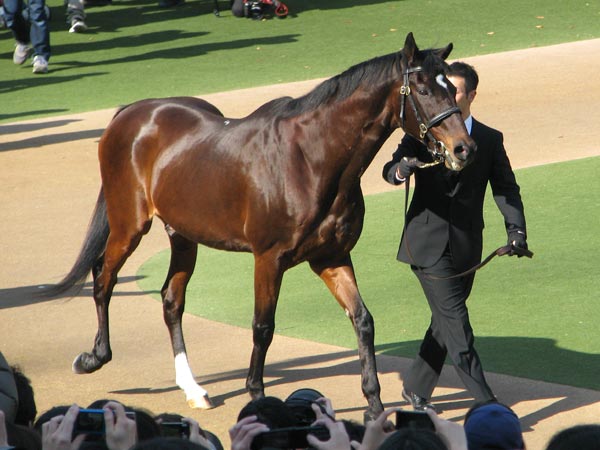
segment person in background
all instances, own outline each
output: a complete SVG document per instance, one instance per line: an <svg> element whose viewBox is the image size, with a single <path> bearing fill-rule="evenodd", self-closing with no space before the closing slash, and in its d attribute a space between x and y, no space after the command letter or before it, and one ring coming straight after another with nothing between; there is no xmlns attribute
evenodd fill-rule
<svg viewBox="0 0 600 450"><path fill-rule="evenodd" d="M69 33L81 33L87 30L87 26L85 22L86 15L85 13L84 0L65 0L67 25L69 25Z"/></svg>
<svg viewBox="0 0 600 450"><path fill-rule="evenodd" d="M49 18L47 17L45 0L30 0L27 8L28 13L24 14L25 6L24 0L4 0L3 8L6 25L12 32L16 42L13 57L14 64L21 65L27 61L33 52L33 73L38 74L44 74L48 72L48 65L51 54L49 24Z"/></svg>

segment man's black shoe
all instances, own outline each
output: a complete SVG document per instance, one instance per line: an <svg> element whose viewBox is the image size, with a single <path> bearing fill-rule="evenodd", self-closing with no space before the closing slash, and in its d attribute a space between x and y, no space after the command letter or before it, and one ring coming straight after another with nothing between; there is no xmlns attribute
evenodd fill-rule
<svg viewBox="0 0 600 450"><path fill-rule="evenodd" d="M436 408L424 398L423 398L412 392L403 389L402 396L406 401L410 403L415 411L424 411L427 409L431 409L436 412L437 412Z"/></svg>

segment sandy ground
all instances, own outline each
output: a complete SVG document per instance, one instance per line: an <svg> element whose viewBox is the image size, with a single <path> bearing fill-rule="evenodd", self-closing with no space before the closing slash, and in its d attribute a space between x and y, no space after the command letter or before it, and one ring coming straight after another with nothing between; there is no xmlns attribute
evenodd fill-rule
<svg viewBox="0 0 600 450"><path fill-rule="evenodd" d="M0 349L11 362L19 364L33 382L40 412L58 404L87 404L96 399L109 397L156 412L171 411L195 417L204 427L217 433L229 447L228 430L240 409L249 399L243 387L251 349L251 332L187 315L184 322L190 360L199 382L208 390L218 407L209 411L190 410L175 384L170 345L159 302L139 292L135 279L136 270L148 257L169 245L160 225L154 227L122 269L111 307L113 361L101 370L85 377L71 373L71 360L81 351L90 350L97 323L88 285L79 297L69 300L39 301L32 296L38 286L58 281L70 268L80 247L100 185L96 155L97 140L115 111L109 110L0 125L0 329ZM477 67L481 80L474 116L502 130L511 161L516 168L600 155L598 124L600 120L598 76L600 65L600 39L466 59ZM366 404L359 390L359 367L355 352L341 348L276 336L269 352L266 370L267 394L285 397L296 388L310 386L331 397L340 417L361 420ZM528 449L542 449L551 435L558 430L577 423L598 421L600 414L600 392L488 373L489 382L500 399L513 407L522 419ZM241 117L272 98L284 95L299 96L314 87L318 80L203 96L231 117ZM453 370L447 367L432 400L443 408L442 417L461 421L471 402ZM402 405L400 372L410 363L409 359L378 356L382 398L386 406ZM365 193L379 192L389 188L380 178L381 165L387 160L402 134L398 133L390 138L362 179Z"/></svg>

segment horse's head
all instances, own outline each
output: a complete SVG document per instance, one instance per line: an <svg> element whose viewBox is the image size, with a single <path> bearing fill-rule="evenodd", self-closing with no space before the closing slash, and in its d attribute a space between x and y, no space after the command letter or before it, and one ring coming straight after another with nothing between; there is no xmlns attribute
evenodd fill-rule
<svg viewBox="0 0 600 450"><path fill-rule="evenodd" d="M473 159L476 149L476 144L468 134L455 99L456 89L446 77L447 65L445 61L452 49L451 42L446 48L419 51L413 36L410 32L406 39L401 61L402 80L400 106L400 122L404 131L423 142L433 156L436 162L444 162L447 168L459 172Z"/></svg>

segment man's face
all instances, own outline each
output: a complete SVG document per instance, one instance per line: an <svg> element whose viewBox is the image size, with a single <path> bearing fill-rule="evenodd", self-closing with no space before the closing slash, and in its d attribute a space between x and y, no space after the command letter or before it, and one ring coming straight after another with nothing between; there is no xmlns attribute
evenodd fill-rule
<svg viewBox="0 0 600 450"><path fill-rule="evenodd" d="M460 109L463 120L467 118L470 114L470 106L476 95L476 91L472 91L467 94L465 88L465 82L464 78L459 76L450 75L446 78L454 85L456 89L456 93L455 98L457 104Z"/></svg>

